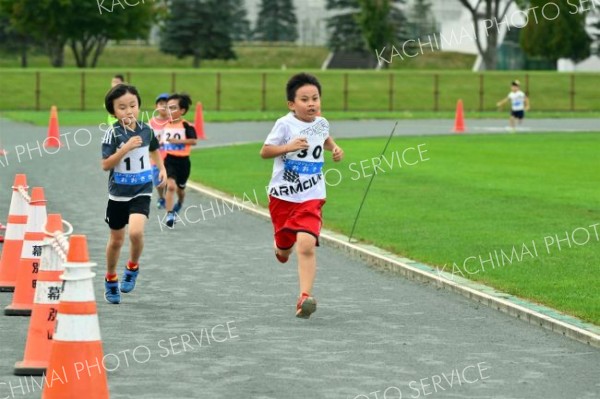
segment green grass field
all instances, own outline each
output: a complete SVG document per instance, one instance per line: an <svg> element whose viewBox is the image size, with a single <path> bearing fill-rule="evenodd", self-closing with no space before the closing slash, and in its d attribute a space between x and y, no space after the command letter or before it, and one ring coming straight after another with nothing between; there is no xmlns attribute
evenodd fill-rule
<svg viewBox="0 0 600 399"><path fill-rule="evenodd" d="M590 225L600 222L600 190L597 183L599 134L584 134L474 135L394 138L388 149L385 162L375 179L358 223L355 237L416 260L442 267L451 272L453 262L459 267L454 272L495 287L502 291L544 304L600 325L599 266L600 246ZM271 174L272 161L259 158L259 144L194 151L192 179L239 196L256 190L262 205L268 204L264 188ZM328 187L328 202L324 209L325 226L348 235L369 179L366 175L373 173L372 158L378 156L385 143L385 139L338 140L346 153L346 159L340 164L328 163L325 169L335 167L340 172L328 172L332 185L342 178L338 185ZM418 146L427 151L422 157L427 160L408 167L401 158L404 149ZM585 245L563 242L560 250L551 241L576 231L574 238L579 244L586 240L582 227L592 235ZM500 260L484 263L485 272L472 258L466 263L471 275L464 270L464 260L473 257L489 258L491 254L498 254ZM407 150L406 162L413 163L418 160L415 150ZM227 171L228 179L223 179L223 171ZM503 260L501 250L508 255Z"/></svg>
<svg viewBox="0 0 600 399"><path fill-rule="evenodd" d="M233 47L238 58L234 60L206 60L201 62L201 68L235 69L244 68L279 69L284 65L289 68L306 68L313 69L320 68L329 54L329 50L322 46L297 46L286 44L272 45L239 43ZM106 48L99 60L97 68L170 68L178 69L191 68L192 64L191 58L178 59L174 56L162 53L156 47L140 45L113 45ZM392 69L455 69L470 70L475 62L476 55L451 52L445 52L437 51L421 54L417 57L405 59L401 61L397 59L388 66ZM33 68L51 68L48 57L43 54L32 54L29 58L29 66ZM20 68L20 59L15 55L3 55L0 59L0 68ZM73 68L77 65L70 48L65 48L65 68Z"/></svg>
<svg viewBox="0 0 600 399"><path fill-rule="evenodd" d="M261 45L241 46L233 46L238 58L234 60L201 60L201 68L235 69L240 68L279 68L284 64L292 68L320 68L329 52L325 47L309 46L274 45ZM179 59L175 56L162 53L155 46L135 45L112 45L106 47L98 62L97 68L101 69L130 68L145 68L184 69L192 67L192 61L190 57ZM43 54L32 54L29 58L29 68L50 68L49 58ZM0 68L20 68L20 60L16 54L11 56L3 56L0 60ZM71 50L66 46L64 68L76 68L76 63Z"/></svg>
<svg viewBox="0 0 600 399"><path fill-rule="evenodd" d="M386 119L396 120L403 119L419 119L454 118L454 112L412 112L408 111L400 112L359 112L330 111L325 114L328 120L353 120ZM287 112L285 107L278 111L207 111L203 113L205 122L267 121L273 122ZM105 123L107 118L107 113L103 111L59 111L59 121L61 126L87 126ZM39 126L48 126L50 111L12 111L0 112L0 116L14 121L29 123ZM552 118L600 118L600 112L534 112L527 115L527 119ZM487 112L470 112L465 116L469 119L496 118L506 118L507 112L489 111ZM143 109L140 118L145 121L153 114L151 109ZM194 111L193 109L188 115L188 120L194 120Z"/></svg>
<svg viewBox="0 0 600 399"><path fill-rule="evenodd" d="M350 71L309 69L319 77L323 87L322 105L324 112L339 111L366 112L378 111L411 112L454 111L458 99L463 99L466 112L496 111L496 102L508 94L510 81L518 77L528 89L533 112L596 111L600 109L600 98L597 94L600 73L579 73L574 75L574 91L571 97L571 75L552 72L526 72L521 71L476 73L468 71ZM166 91L184 91L189 93L194 101L201 101L206 110L229 111L275 111L285 107L285 84L291 75L300 69L276 70L231 70L187 70L162 69L117 69L105 70L46 69L34 70L2 69L3 90L11 95L0 96L0 110L48 110L53 104L64 110L100 110L112 76L117 72L124 73L129 81L138 87L142 97L143 106L151 106L156 95ZM36 84L39 75L39 92Z"/></svg>

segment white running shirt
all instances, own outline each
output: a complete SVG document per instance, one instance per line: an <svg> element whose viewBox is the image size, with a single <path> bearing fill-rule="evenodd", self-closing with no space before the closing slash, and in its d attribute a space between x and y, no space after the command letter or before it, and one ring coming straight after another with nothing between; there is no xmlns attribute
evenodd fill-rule
<svg viewBox="0 0 600 399"><path fill-rule="evenodd" d="M325 184L322 171L324 163L324 142L329 136L329 123L324 117L316 117L315 121L310 123L298 120L291 111L285 116L277 120L272 130L265 141L265 145L283 145L298 137L305 137L310 147L308 149L291 152L275 158L272 176L267 190L270 195L286 201L298 203L316 199L326 199Z"/></svg>
<svg viewBox="0 0 600 399"><path fill-rule="evenodd" d="M523 91L519 90L515 92L510 92L508 96L512 104L512 110L515 111L521 111L525 109L525 97L526 97Z"/></svg>

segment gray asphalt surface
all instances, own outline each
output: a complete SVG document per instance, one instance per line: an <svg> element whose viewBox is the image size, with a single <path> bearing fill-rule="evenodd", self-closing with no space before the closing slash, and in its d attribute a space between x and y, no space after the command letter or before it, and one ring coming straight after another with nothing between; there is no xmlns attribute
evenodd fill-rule
<svg viewBox="0 0 600 399"><path fill-rule="evenodd" d="M24 153L17 159L15 146L43 140L46 129L0 120L4 147L11 151L0 167L0 215L7 215L14 173L27 173L29 186L44 186L50 213L58 212L75 226L75 232L88 236L91 259L98 262L95 286L101 330L112 398L474 398L571 399L600 397L600 351L523 322L443 290L379 272L328 247L318 249L319 270L315 291L319 309L309 321L294 318L297 283L294 256L289 264L279 265L272 253L271 224L253 216L230 210L214 219L208 212L198 223L178 224L172 232L160 225L154 207L146 229L146 241L138 287L117 307L103 301L104 249L109 231L103 220L106 203L106 175L100 168L100 132L94 131L91 143L80 147L73 142L55 154ZM22 359L28 319L0 316L0 398L40 398L39 389L12 375L14 362ZM372 132L382 129L385 136L394 122L332 123L336 132ZM209 135L224 140L223 131L257 133L260 124L233 124L218 132L210 125ZM206 209L214 201L190 191L186 205L201 205ZM12 294L0 293L0 306L9 305ZM90 136L81 130L76 137L82 145ZM250 141L262 139L268 130L261 129L261 134ZM422 122L411 121L415 130ZM199 210L189 219L199 219ZM77 130L65 127L61 133ZM423 125L438 123L424 120Z"/></svg>
<svg viewBox="0 0 600 399"><path fill-rule="evenodd" d="M274 125L274 121L269 122L210 123L206 125L206 130L209 134L206 141L202 142L202 146L218 146L231 143L241 143L262 141ZM565 132L600 131L600 119L526 119L518 129L518 133ZM391 120L370 120L368 121L331 121L331 132L334 137L353 138L371 136L388 136L397 121ZM399 120L395 135L436 135L453 134L454 120L436 119L432 120ZM488 119L466 120L467 134L507 134L508 118L505 119Z"/></svg>

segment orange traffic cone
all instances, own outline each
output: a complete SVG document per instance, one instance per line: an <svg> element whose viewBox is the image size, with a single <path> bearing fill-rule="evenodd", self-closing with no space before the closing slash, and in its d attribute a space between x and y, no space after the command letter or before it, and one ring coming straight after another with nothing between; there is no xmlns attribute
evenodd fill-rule
<svg viewBox="0 0 600 399"><path fill-rule="evenodd" d="M53 239L54 235L45 234L46 238L44 242L38 277L35 292L34 301L24 354L24 360L16 363L14 370L14 375L30 375L39 376L45 373L49 360L51 345L62 287L60 276L64 270L63 263L66 258L63 248ZM62 232L62 219L60 214L49 214L45 228L45 232Z"/></svg>
<svg viewBox="0 0 600 399"><path fill-rule="evenodd" d="M37 280L44 236L43 227L46 222L46 201L44 197L44 190L40 187L33 187L32 194L29 203L29 210L27 222L24 235L20 261L12 304L6 307L4 311L5 315L12 316L30 316L33 305L33 301Z"/></svg>
<svg viewBox="0 0 600 399"><path fill-rule="evenodd" d="M3 249L0 260L0 292L13 292L14 290L17 277L17 271L19 267L24 235L25 227L27 223L28 203L23 193L27 194L28 188L25 174L17 174L14 179L12 196L11 200Z"/></svg>
<svg viewBox="0 0 600 399"><path fill-rule="evenodd" d="M202 140L206 139L204 128L203 112L202 103L198 102L196 106L196 111L195 116L194 125L198 139L202 139Z"/></svg>
<svg viewBox="0 0 600 399"><path fill-rule="evenodd" d="M50 115L47 138L44 141L43 145L45 148L52 147L61 147L61 144L59 134L59 128L57 108L56 106L52 106Z"/></svg>
<svg viewBox="0 0 600 399"><path fill-rule="evenodd" d="M466 131L465 123L464 118L464 114L463 103L461 99L459 99L457 103L456 109L455 122L453 132L458 133L462 133Z"/></svg>
<svg viewBox="0 0 600 399"><path fill-rule="evenodd" d="M54 335L49 363L46 375L46 381L41 399L85 398L90 399L102 399L109 398L109 394L106 374L103 364L103 352L92 279L96 275L90 270L97 264L89 262L87 243L86 237L82 235L73 235L70 239L65 272L61 277L64 281L64 287L60 300L57 319L56 331Z"/></svg>

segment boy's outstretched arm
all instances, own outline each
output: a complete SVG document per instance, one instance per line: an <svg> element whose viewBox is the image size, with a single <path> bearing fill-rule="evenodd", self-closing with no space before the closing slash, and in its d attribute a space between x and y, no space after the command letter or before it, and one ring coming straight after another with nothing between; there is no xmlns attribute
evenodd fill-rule
<svg viewBox="0 0 600 399"><path fill-rule="evenodd" d="M187 144L195 146L197 144L197 140L196 138L178 139L171 138L165 141L168 143L175 144L182 144L187 145Z"/></svg>
<svg viewBox="0 0 600 399"><path fill-rule="evenodd" d="M188 123L187 122L183 122L183 123L185 130L186 135L187 139L178 139L170 138L170 139L166 141L173 144L180 144L189 145L187 144L194 146L197 144L197 134L195 128Z"/></svg>
<svg viewBox="0 0 600 399"><path fill-rule="evenodd" d="M158 168L159 170L159 178L160 184L156 187L161 188L165 186L167 181L167 175L162 158L158 150L148 152L151 159Z"/></svg>
<svg viewBox="0 0 600 399"><path fill-rule="evenodd" d="M102 160L102 169L105 171L112 169L120 163L122 159L129 151L142 145L142 139L138 136L134 136L129 139L126 143L113 154L107 158Z"/></svg>
<svg viewBox="0 0 600 399"><path fill-rule="evenodd" d="M508 97L505 98L500 101L496 103L497 107L501 107L503 105L508 101Z"/></svg>
<svg viewBox="0 0 600 399"><path fill-rule="evenodd" d="M324 145L324 149L330 151L332 151L333 159L336 163L342 160L344 155L344 151L335 143L334 139L330 136L325 140Z"/></svg>
<svg viewBox="0 0 600 399"><path fill-rule="evenodd" d="M308 142L306 138L299 137L292 140L286 144L280 145L270 145L264 144L260 151L260 155L263 159L274 158L282 155L287 153L309 148Z"/></svg>

